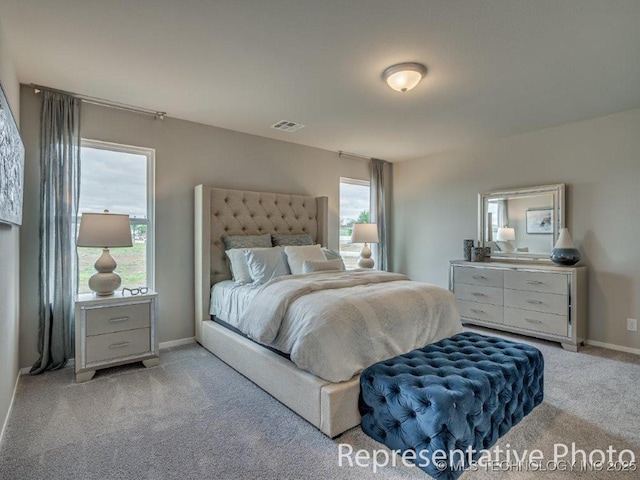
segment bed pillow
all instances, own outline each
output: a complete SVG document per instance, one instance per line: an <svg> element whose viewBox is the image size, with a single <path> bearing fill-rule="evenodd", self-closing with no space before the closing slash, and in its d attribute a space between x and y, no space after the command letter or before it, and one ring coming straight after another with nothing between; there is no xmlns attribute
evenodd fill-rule
<svg viewBox="0 0 640 480"><path fill-rule="evenodd" d="M289 267L292 274L303 274L303 265L305 260L314 261L321 261L326 259L321 249L320 245L311 245L307 246L286 246L284 249Z"/></svg>
<svg viewBox="0 0 640 480"><path fill-rule="evenodd" d="M341 255L337 252L324 247L323 246L322 251L327 261L328 260L338 260L336 259L342 260L342 259Z"/></svg>
<svg viewBox="0 0 640 480"><path fill-rule="evenodd" d="M267 248L272 247L271 239L271 235L267 233L262 235L223 235L222 239L227 250L243 248L254 248L258 247Z"/></svg>
<svg viewBox="0 0 640 480"><path fill-rule="evenodd" d="M342 258L338 259L330 260L313 261L305 260L303 264L303 273L309 273L325 271L344 271L345 267Z"/></svg>
<svg viewBox="0 0 640 480"><path fill-rule="evenodd" d="M242 248L227 250L225 252L228 258L233 279L237 284L247 284L253 281L249 270L245 253L250 250L259 250L270 249L273 247L266 247L264 248L258 248L252 249Z"/></svg>
<svg viewBox="0 0 640 480"><path fill-rule="evenodd" d="M314 242L310 234L305 233L305 234L288 235L282 234L271 234L271 238L273 246L295 246L314 245Z"/></svg>
<svg viewBox="0 0 640 480"><path fill-rule="evenodd" d="M261 284L266 283L272 279L281 276L287 275L290 273L288 269L285 254L282 247L272 247L274 248L256 249L250 249L245 252L248 270L254 283Z"/></svg>

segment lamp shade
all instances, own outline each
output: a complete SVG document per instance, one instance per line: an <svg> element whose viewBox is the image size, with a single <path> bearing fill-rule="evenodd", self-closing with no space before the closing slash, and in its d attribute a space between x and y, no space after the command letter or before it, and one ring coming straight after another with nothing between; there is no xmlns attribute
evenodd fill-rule
<svg viewBox="0 0 640 480"><path fill-rule="evenodd" d="M378 243L379 241L377 226L377 224L373 223L361 223L357 224L354 224L353 227L351 239L352 243Z"/></svg>
<svg viewBox="0 0 640 480"><path fill-rule="evenodd" d="M80 227L77 242L77 246L82 247L100 247L104 248L115 247L131 247L133 244L131 234L129 216L124 214L113 214L107 212L103 213L83 213L81 219Z"/></svg>
<svg viewBox="0 0 640 480"><path fill-rule="evenodd" d="M498 228L496 238L497 241L508 241L515 240L515 232L514 228L504 227L500 228Z"/></svg>

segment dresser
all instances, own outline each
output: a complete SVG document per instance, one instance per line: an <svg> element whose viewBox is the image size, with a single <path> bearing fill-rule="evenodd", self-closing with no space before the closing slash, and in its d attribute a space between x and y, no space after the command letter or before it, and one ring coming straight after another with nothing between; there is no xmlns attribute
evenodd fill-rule
<svg viewBox="0 0 640 480"><path fill-rule="evenodd" d="M90 294L80 294L75 299L75 370L77 383L90 380L98 369L140 361L147 367L156 366L159 362L159 350L156 321L157 313L157 293L150 291L145 294L132 295L115 292L112 296L101 297Z"/></svg>
<svg viewBox="0 0 640 480"><path fill-rule="evenodd" d="M497 261L480 262L450 261L450 290L454 293L458 309L463 323L482 326L559 342L567 350L577 352L580 345L587 337L587 266L563 267L535 262Z"/></svg>

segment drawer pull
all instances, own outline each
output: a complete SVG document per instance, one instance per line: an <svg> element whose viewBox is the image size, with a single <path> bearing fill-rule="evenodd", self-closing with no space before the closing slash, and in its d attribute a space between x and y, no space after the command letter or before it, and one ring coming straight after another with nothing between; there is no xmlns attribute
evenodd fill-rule
<svg viewBox="0 0 640 480"><path fill-rule="evenodd" d="M544 282L532 280L528 281L525 283L532 285L540 285L544 284Z"/></svg>
<svg viewBox="0 0 640 480"><path fill-rule="evenodd" d="M123 317L111 318L109 320L110 323L118 323L127 321L131 318L128 316Z"/></svg>
<svg viewBox="0 0 640 480"><path fill-rule="evenodd" d="M472 307L471 311L477 314L485 314L487 313L482 310L478 309L473 309Z"/></svg>
<svg viewBox="0 0 640 480"><path fill-rule="evenodd" d="M471 294L476 297L482 297L487 296L483 293L477 292L472 292Z"/></svg>
<svg viewBox="0 0 640 480"><path fill-rule="evenodd" d="M472 275L473 280L474 279L481 280L485 280L486 278L485 276L479 275Z"/></svg>
<svg viewBox="0 0 640 480"><path fill-rule="evenodd" d="M543 323L542 321L537 319L525 318L526 321L530 323L538 324L542 324Z"/></svg>
<svg viewBox="0 0 640 480"><path fill-rule="evenodd" d="M528 302L526 303L538 305L543 304L543 302L539 300L532 300L530 299L526 301Z"/></svg>
<svg viewBox="0 0 640 480"><path fill-rule="evenodd" d="M125 342L116 343L109 345L109 348L119 348L124 347L130 344L132 342L127 341Z"/></svg>

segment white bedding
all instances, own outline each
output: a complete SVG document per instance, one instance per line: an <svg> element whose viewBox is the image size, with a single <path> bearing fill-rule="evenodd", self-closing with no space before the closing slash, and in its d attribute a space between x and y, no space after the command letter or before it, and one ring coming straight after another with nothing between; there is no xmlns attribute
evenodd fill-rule
<svg viewBox="0 0 640 480"><path fill-rule="evenodd" d="M210 314L238 328L240 315L247 309L249 303L255 294L262 285L252 284L238 284L231 280L226 280L215 284L211 289Z"/></svg>
<svg viewBox="0 0 640 480"><path fill-rule="evenodd" d="M255 340L290 355L292 361L299 367L331 382L345 381L371 364L412 350L461 332L462 328L452 293L440 287L412 281L403 275L367 270L342 272L321 272L277 278L245 295L242 301L247 301L247 296L252 295L243 313L234 310L237 323L229 322ZM240 301L236 300L234 306L239 307Z"/></svg>

